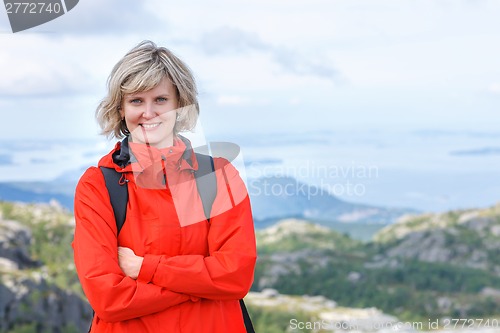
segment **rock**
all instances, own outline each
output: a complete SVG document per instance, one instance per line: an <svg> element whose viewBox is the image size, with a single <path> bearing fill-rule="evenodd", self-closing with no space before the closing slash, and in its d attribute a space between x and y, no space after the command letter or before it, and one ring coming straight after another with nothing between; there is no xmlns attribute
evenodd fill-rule
<svg viewBox="0 0 500 333"><path fill-rule="evenodd" d="M444 297L438 297L436 300L437 305L441 313L445 313L449 311L451 308L453 304L450 298L448 297Z"/></svg>
<svg viewBox="0 0 500 333"><path fill-rule="evenodd" d="M20 278L11 278L4 285L0 284L0 314L2 314L3 329L13 329L18 325L26 323L36 323L40 331L60 332L66 328L73 327L79 331L83 332L88 330L92 316L92 311L87 304L78 296L72 293L68 292L48 283L44 280L37 282L28 277Z"/></svg>
<svg viewBox="0 0 500 333"><path fill-rule="evenodd" d="M362 277L361 273L357 272L350 272L347 277L347 280L353 283L354 283L358 282L361 278Z"/></svg>
<svg viewBox="0 0 500 333"><path fill-rule="evenodd" d="M9 271L11 272L19 269L18 263L14 261L6 258L0 257L0 271Z"/></svg>
<svg viewBox="0 0 500 333"><path fill-rule="evenodd" d="M270 288L266 288L262 290L261 293L264 297L273 298L279 296L279 292L275 289Z"/></svg>
<svg viewBox="0 0 500 333"><path fill-rule="evenodd" d="M30 247L33 242L33 235L31 229L17 221L0 219L0 332L15 332L23 325L32 325L33 333L50 332L61 332L70 331L87 332L93 315L93 311L85 300L79 295L71 291L60 289L51 279L47 266L38 260L34 260L30 254ZM47 207L20 205L15 204L14 208L24 213L23 209L33 218L43 219L49 216L66 220L66 216L56 216L53 208L47 216ZM54 210L61 210L58 206Z"/></svg>
<svg viewBox="0 0 500 333"><path fill-rule="evenodd" d="M500 225L495 225L490 228L491 235L492 233L495 236L499 237L500 235Z"/></svg>
<svg viewBox="0 0 500 333"><path fill-rule="evenodd" d="M445 242L445 234L441 231L437 230L433 232L420 231L407 234L403 241L388 250L386 254L390 257L415 258L421 261L432 262L446 262L450 260L452 254L449 248L446 247Z"/></svg>
<svg viewBox="0 0 500 333"><path fill-rule="evenodd" d="M3 220L0 224L0 258L4 258L16 263L19 269L39 267L42 264L36 260L32 260L29 253L29 248L31 241L32 234L30 229L15 221Z"/></svg>
<svg viewBox="0 0 500 333"><path fill-rule="evenodd" d="M281 276L298 276L302 274L301 264L306 265L309 270L313 271L327 266L329 262L329 258L322 251L316 250L305 249L300 251L290 252L284 252L274 253L264 257L266 257L265 271L257 283L259 289L263 289L269 287L273 287ZM263 257L258 259L258 264L261 264Z"/></svg>
<svg viewBox="0 0 500 333"><path fill-rule="evenodd" d="M396 224L386 227L376 235L375 241L383 246L383 250L375 256L364 266L371 268L389 267L390 259L405 260L414 260L433 263L444 263L468 268L484 270L500 276L500 265L493 259L500 249L500 232L499 205L485 209L459 210L436 214L425 214L401 218Z"/></svg>
<svg viewBox="0 0 500 333"><path fill-rule="evenodd" d="M480 292L480 294L485 296L494 298L499 299L500 299L500 290L498 289L493 288L489 287L484 287Z"/></svg>
<svg viewBox="0 0 500 333"><path fill-rule="evenodd" d="M0 318L3 318L0 322L0 332L2 332L7 331L7 330L10 325L9 321L5 319L10 315L10 307L9 305L13 303L15 301L15 297L14 293L11 292L11 290L0 283Z"/></svg>

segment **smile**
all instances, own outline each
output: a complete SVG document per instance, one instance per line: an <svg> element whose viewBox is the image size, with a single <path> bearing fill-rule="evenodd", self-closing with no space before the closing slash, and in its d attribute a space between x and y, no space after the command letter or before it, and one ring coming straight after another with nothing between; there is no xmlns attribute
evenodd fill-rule
<svg viewBox="0 0 500 333"><path fill-rule="evenodd" d="M146 129L152 129L157 127L162 123L157 123L153 124L142 124L140 125Z"/></svg>

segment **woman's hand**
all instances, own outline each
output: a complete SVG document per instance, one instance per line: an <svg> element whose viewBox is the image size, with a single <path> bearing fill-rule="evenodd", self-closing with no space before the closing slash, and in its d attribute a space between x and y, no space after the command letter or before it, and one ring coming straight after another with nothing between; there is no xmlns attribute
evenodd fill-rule
<svg viewBox="0 0 500 333"><path fill-rule="evenodd" d="M125 274L133 279L137 279L143 261L143 257L137 256L132 249L124 247L118 247L118 257L119 265L122 270Z"/></svg>

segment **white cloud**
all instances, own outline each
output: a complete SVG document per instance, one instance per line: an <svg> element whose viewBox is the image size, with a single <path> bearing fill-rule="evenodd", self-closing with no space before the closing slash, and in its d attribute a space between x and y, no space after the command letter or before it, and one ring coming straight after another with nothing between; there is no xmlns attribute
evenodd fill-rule
<svg viewBox="0 0 500 333"><path fill-rule="evenodd" d="M203 34L200 41L200 45L203 51L210 55L233 53L237 53L237 54L254 50L261 50L266 51L270 49L270 46L263 42L257 34L241 30L237 28L225 26L226 27L221 27Z"/></svg>
<svg viewBox="0 0 500 333"><path fill-rule="evenodd" d="M418 126L427 124L432 117L434 125L445 124L450 127L459 122L466 125L494 124L492 110L498 107L489 100L472 96L468 92L484 91L491 82L498 82L500 44L496 43L500 26L497 17L500 2L484 0L470 5L465 1L377 1L361 0L324 2L319 0L291 0L286 2L271 0L243 0L237 3L227 0L201 1L172 3L161 0L139 1L111 1L82 0L73 10L58 19L26 32L11 34L6 31L0 35L0 68L2 72L0 83L0 102L8 102L9 112L25 107L24 112L50 112L52 106L38 103L41 97L48 95L65 108L70 106L58 102L57 98L72 98L80 104L84 94L88 104L75 105L74 109L92 110L103 96L107 76L118 59L142 39L150 39L171 49L192 68L197 78L204 111L207 104L226 112L226 108L242 110L253 117L266 117L270 123L284 114L291 115L307 110L311 120L324 119L321 124L311 121L309 127L360 124L383 127L400 123ZM5 13L0 13L0 30L8 26ZM34 100L17 107L12 99ZM305 127L308 120L299 119L296 123ZM488 90L495 93L498 89L493 83ZM70 121L69 116L57 120Z"/></svg>
<svg viewBox="0 0 500 333"><path fill-rule="evenodd" d="M488 91L494 94L500 94L500 83L493 83L488 87Z"/></svg>
<svg viewBox="0 0 500 333"><path fill-rule="evenodd" d="M261 52L269 55L274 62L279 65L281 69L289 73L301 76L313 76L330 80L335 81L340 77L339 73L333 66L332 61L327 59L318 57L318 55L306 54L297 49L291 49L287 47L276 45L266 42L260 38L258 34L246 31L233 27L224 26L218 28L202 35L200 45L203 51L212 56L224 54L235 54L250 53L254 51Z"/></svg>
<svg viewBox="0 0 500 333"><path fill-rule="evenodd" d="M24 96L28 98L51 95L60 95L103 92L107 77L116 61L140 40L129 36L119 37L102 37L97 39L88 37L77 38L60 36L56 38L45 34L0 34L0 42L3 46L0 50L0 68L2 72L2 80L0 80L0 96ZM115 47L108 46L116 43Z"/></svg>
<svg viewBox="0 0 500 333"><path fill-rule="evenodd" d="M0 80L0 95L7 96L27 96L28 98L40 95L48 95L57 94L85 89L88 84L88 77L79 65L65 56L66 50L61 50L55 42L43 39L33 35L16 36L16 39L9 35L2 35L0 39L5 48L0 51L0 68L2 68L2 80ZM59 48L61 52L52 52Z"/></svg>
<svg viewBox="0 0 500 333"><path fill-rule="evenodd" d="M229 95L222 95L217 97L216 102L217 104L222 105L241 105L248 104L248 100L247 99L242 97L243 96Z"/></svg>

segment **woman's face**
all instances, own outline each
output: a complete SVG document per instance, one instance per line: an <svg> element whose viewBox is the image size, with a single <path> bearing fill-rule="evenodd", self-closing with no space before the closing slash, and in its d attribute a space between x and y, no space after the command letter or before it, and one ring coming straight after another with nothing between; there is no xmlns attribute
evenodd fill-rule
<svg viewBox="0 0 500 333"><path fill-rule="evenodd" d="M132 142L139 143L148 144L160 149L168 147L173 145L173 131L176 119L176 111L178 104L177 92L173 84L167 78L163 78L159 85L152 89L147 91L129 94L125 94L123 98L120 114L125 120L128 129L131 134Z"/></svg>

